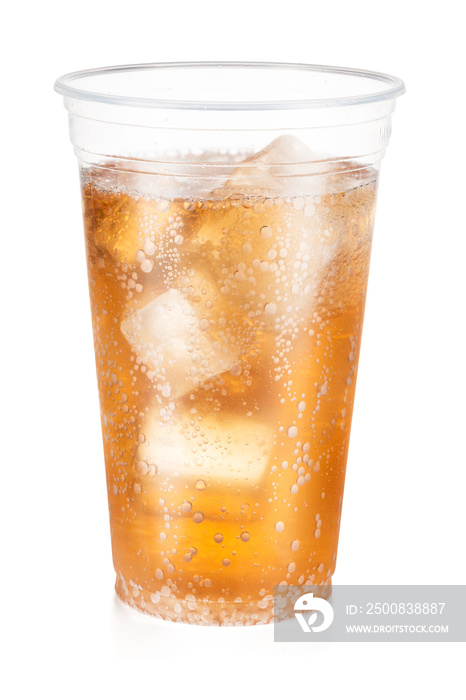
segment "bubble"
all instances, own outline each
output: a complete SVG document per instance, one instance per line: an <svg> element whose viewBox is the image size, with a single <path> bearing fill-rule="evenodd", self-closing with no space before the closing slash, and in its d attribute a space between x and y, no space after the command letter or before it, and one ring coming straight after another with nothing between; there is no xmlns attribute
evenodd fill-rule
<svg viewBox="0 0 466 700"><path fill-rule="evenodd" d="M291 549L292 551L296 551L298 550L300 545L299 540L294 540L291 544Z"/></svg>
<svg viewBox="0 0 466 700"><path fill-rule="evenodd" d="M230 565L230 560L228 558L224 558L222 561L222 565L226 567Z"/></svg>
<svg viewBox="0 0 466 700"><path fill-rule="evenodd" d="M163 571L159 568L158 567L155 571L155 576L158 580L162 580L164 576L164 575Z"/></svg>
<svg viewBox="0 0 466 700"><path fill-rule="evenodd" d="M321 530L320 529L316 529L314 535L317 540L319 538L321 534Z"/></svg>
<svg viewBox="0 0 466 700"><path fill-rule="evenodd" d="M214 536L214 540L216 543L220 543L222 542L224 538L223 534L219 533L216 533Z"/></svg>
<svg viewBox="0 0 466 700"><path fill-rule="evenodd" d="M306 407L306 403L303 401L301 401L298 405L298 411L302 412L304 411Z"/></svg>
<svg viewBox="0 0 466 700"><path fill-rule="evenodd" d="M242 367L241 363L237 362L238 363L233 364L229 371L232 376L240 376L242 372Z"/></svg>
<svg viewBox="0 0 466 700"><path fill-rule="evenodd" d="M208 319L204 318L202 318L199 323L199 326L202 331L207 331L209 328L210 324Z"/></svg>
<svg viewBox="0 0 466 700"><path fill-rule="evenodd" d="M287 431L288 437L293 438L295 438L298 434L298 430L297 426L290 426Z"/></svg>
<svg viewBox="0 0 466 700"><path fill-rule="evenodd" d="M271 228L267 226L263 226L260 231L260 233L261 237L265 239L269 239L273 236L273 232Z"/></svg>
<svg viewBox="0 0 466 700"><path fill-rule="evenodd" d="M170 396L171 392L171 388L169 383L167 382L162 386L161 391L163 397L167 398Z"/></svg>
<svg viewBox="0 0 466 700"><path fill-rule="evenodd" d="M196 489L201 491L205 489L206 488L206 484L205 481L201 480L196 481L195 485Z"/></svg>
<svg viewBox="0 0 466 700"><path fill-rule="evenodd" d="M156 248L153 242L148 238L145 240L144 247L144 252L148 255L152 255L156 252Z"/></svg>
<svg viewBox="0 0 466 700"><path fill-rule="evenodd" d="M287 461L283 461L281 464L281 466L283 469L287 469L287 468L289 464Z"/></svg>
<svg viewBox="0 0 466 700"><path fill-rule="evenodd" d="M153 263L150 259L145 259L141 264L141 270L145 273L149 273L152 271L153 267Z"/></svg>
<svg viewBox="0 0 466 700"><path fill-rule="evenodd" d="M310 448L310 444L311 443L307 442L303 445L303 453L305 453L309 452Z"/></svg>
<svg viewBox="0 0 466 700"><path fill-rule="evenodd" d="M299 486L297 484L293 484L290 489L290 490L293 495L297 494L299 490Z"/></svg>
<svg viewBox="0 0 466 700"><path fill-rule="evenodd" d="M140 435L139 433L138 440L139 444L143 444L145 441L145 435L141 433Z"/></svg>
<svg viewBox="0 0 466 700"><path fill-rule="evenodd" d="M181 508L181 510L185 513L189 513L192 509L192 503L188 501L185 500L182 505Z"/></svg>
<svg viewBox="0 0 466 700"><path fill-rule="evenodd" d="M277 532L281 532L284 530L285 526L283 521L278 521L275 525L275 529Z"/></svg>
<svg viewBox="0 0 466 700"><path fill-rule="evenodd" d="M253 249L252 245L249 243L244 243L242 246L242 251L244 254L248 254L252 253Z"/></svg>
<svg viewBox="0 0 466 700"><path fill-rule="evenodd" d="M138 250L136 253L136 261L140 263L142 263L145 259L145 255L143 251L142 250Z"/></svg>
<svg viewBox="0 0 466 700"><path fill-rule="evenodd" d="M245 532L247 531L241 533L240 538L243 542L247 542L250 540L250 536L249 532Z"/></svg>
<svg viewBox="0 0 466 700"><path fill-rule="evenodd" d="M184 241L184 238L182 234L177 234L174 239L175 244L179 246L180 244L181 246Z"/></svg>
<svg viewBox="0 0 466 700"><path fill-rule="evenodd" d="M296 569L296 564L293 562L288 565L287 569L289 573L293 573Z"/></svg>
<svg viewBox="0 0 466 700"><path fill-rule="evenodd" d="M267 315L274 316L277 312L277 306L274 302L270 302L265 305L264 310Z"/></svg>
<svg viewBox="0 0 466 700"><path fill-rule="evenodd" d="M142 461L139 461L136 466L138 473L142 476L146 476L149 472L149 466L146 462Z"/></svg>
<svg viewBox="0 0 466 700"><path fill-rule="evenodd" d="M136 494L140 494L142 489L140 484L136 482L133 487Z"/></svg>
<svg viewBox="0 0 466 700"><path fill-rule="evenodd" d="M202 512L198 511L193 514L193 521L198 524L202 522L204 518L204 516Z"/></svg>

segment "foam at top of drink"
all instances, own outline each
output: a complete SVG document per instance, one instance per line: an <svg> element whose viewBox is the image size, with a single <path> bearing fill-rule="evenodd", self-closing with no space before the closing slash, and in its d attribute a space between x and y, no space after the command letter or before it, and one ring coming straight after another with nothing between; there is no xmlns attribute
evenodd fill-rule
<svg viewBox="0 0 466 700"><path fill-rule="evenodd" d="M313 153L294 136L280 136L259 152L251 154L241 153L228 154L211 151L201 154L179 154L175 156L162 156L159 162L142 160L125 163L109 160L95 169L89 169L84 177L96 187L105 191L122 192L134 197L164 198L168 200L224 200L233 201L250 197L290 197L313 196L343 192L374 180L376 176L375 168L362 166L354 161L347 159L338 162Z"/></svg>

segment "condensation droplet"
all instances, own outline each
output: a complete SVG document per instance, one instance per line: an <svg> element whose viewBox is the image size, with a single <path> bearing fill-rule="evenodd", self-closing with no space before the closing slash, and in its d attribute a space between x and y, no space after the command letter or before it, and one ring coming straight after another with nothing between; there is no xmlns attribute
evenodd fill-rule
<svg viewBox="0 0 466 700"><path fill-rule="evenodd" d="M222 565L226 567L230 565L230 560L228 558L224 558L222 561Z"/></svg>
<svg viewBox="0 0 466 700"><path fill-rule="evenodd" d="M189 513L192 509L192 503L188 501L184 501L181 507L181 510L185 513Z"/></svg>
<svg viewBox="0 0 466 700"><path fill-rule="evenodd" d="M275 529L277 532L281 532L284 530L285 526L283 521L278 521L275 525Z"/></svg>
<svg viewBox="0 0 466 700"><path fill-rule="evenodd" d="M298 430L297 426L290 426L287 431L288 437L293 438L295 438L298 434Z"/></svg>
<svg viewBox="0 0 466 700"><path fill-rule="evenodd" d="M249 532L245 532L247 531L241 533L240 538L243 542L247 542L250 540L250 536Z"/></svg>
<svg viewBox="0 0 466 700"><path fill-rule="evenodd" d="M193 514L193 521L198 524L202 522L204 518L204 516L202 512L198 511Z"/></svg>
<svg viewBox="0 0 466 700"><path fill-rule="evenodd" d="M219 533L216 533L214 536L214 540L216 543L220 543L222 542L224 537L223 534Z"/></svg>
<svg viewBox="0 0 466 700"><path fill-rule="evenodd" d="M300 545L299 540L294 540L291 544L291 549L292 551L296 551L298 550Z"/></svg>

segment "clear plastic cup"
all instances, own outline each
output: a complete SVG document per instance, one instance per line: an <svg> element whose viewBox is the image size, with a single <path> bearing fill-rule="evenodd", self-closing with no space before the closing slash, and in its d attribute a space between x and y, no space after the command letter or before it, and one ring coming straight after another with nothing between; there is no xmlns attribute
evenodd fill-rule
<svg viewBox="0 0 466 700"><path fill-rule="evenodd" d="M273 619L273 589L278 584L313 586L319 592L328 592L335 567L344 481L368 273L379 167L390 135L391 114L405 86L397 78L373 72L307 65L236 63L192 63L114 67L65 75L55 83L69 113L71 138L80 166L88 264L117 595L132 607L165 619L215 625L266 623Z"/></svg>

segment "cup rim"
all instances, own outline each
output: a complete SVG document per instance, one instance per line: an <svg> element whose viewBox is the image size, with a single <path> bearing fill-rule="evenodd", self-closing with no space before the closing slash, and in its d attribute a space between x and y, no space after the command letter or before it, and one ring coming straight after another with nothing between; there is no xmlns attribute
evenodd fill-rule
<svg viewBox="0 0 466 700"><path fill-rule="evenodd" d="M311 64L268 62L241 62L231 61L221 62L210 61L206 62L182 62L131 64L91 69L68 73L61 76L55 82L54 89L66 98L88 102L94 102L125 107L178 110L211 111L262 111L345 107L391 100L405 93L405 86L402 80L392 75L373 71L332 66ZM234 101L163 99L94 91L77 87L75 82L118 73L153 71L162 69L167 70L213 69L220 68L303 71L378 81L381 87L379 91L353 95L285 100L260 100L256 101L244 100Z"/></svg>

